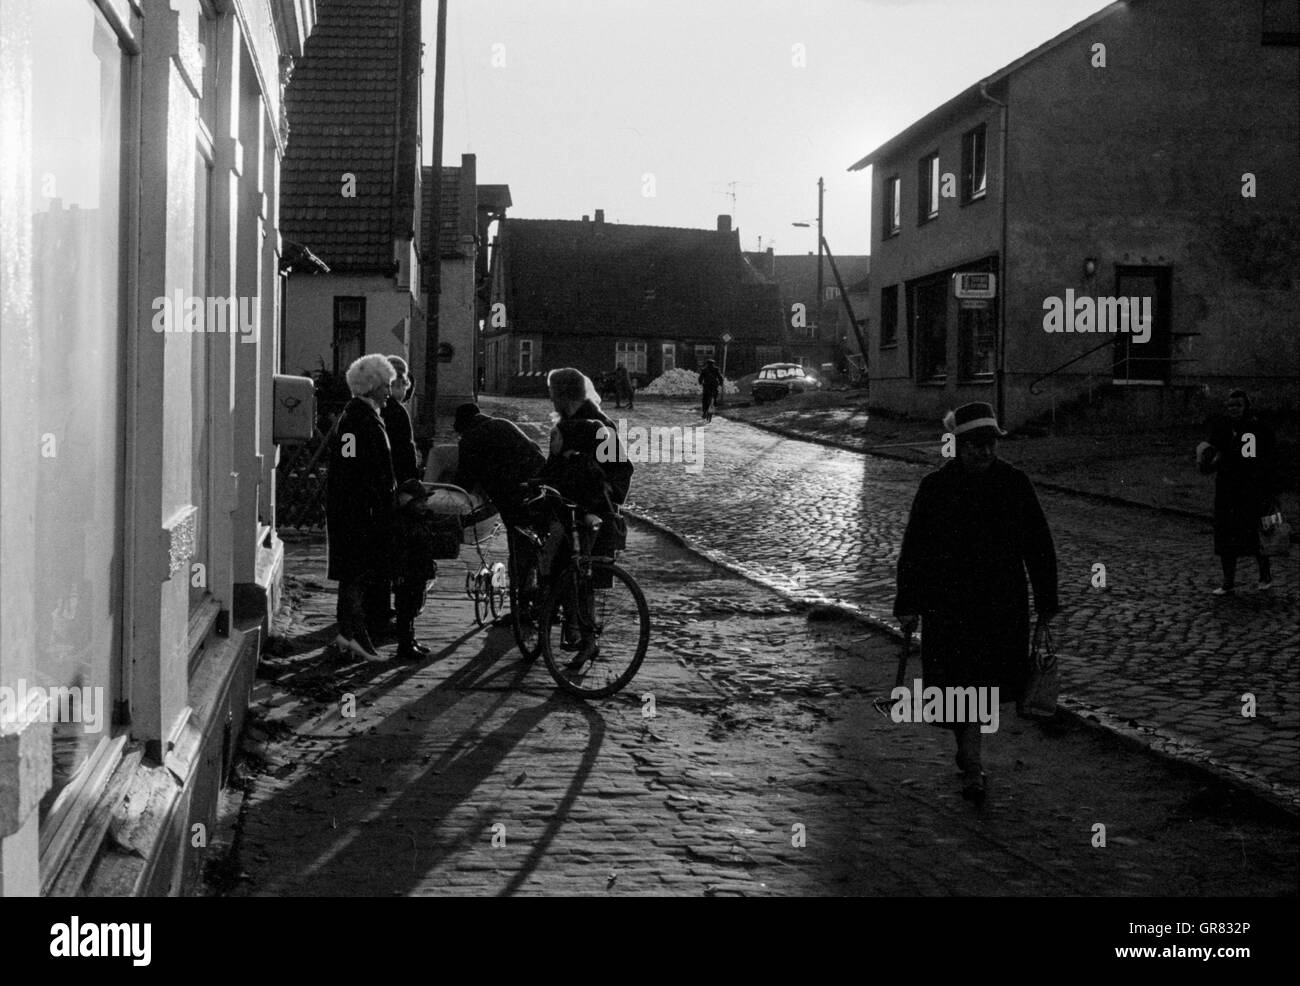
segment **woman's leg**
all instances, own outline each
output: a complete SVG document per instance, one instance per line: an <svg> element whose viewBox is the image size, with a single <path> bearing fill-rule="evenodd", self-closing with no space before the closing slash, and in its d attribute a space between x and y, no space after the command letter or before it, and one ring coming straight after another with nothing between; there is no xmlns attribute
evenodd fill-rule
<svg viewBox="0 0 1300 986"><path fill-rule="evenodd" d="M1258 568L1259 572L1259 581L1261 585L1266 585L1272 582L1271 571L1271 562L1267 555L1260 553L1257 557Z"/></svg>
<svg viewBox="0 0 1300 986"><path fill-rule="evenodd" d="M1222 588L1225 590L1233 590L1235 583L1235 572L1237 561L1235 555L1225 554L1220 556L1223 577Z"/></svg>

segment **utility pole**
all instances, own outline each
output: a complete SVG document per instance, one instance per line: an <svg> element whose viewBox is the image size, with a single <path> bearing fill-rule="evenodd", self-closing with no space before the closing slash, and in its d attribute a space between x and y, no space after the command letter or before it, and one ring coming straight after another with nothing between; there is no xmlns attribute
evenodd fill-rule
<svg viewBox="0 0 1300 986"><path fill-rule="evenodd" d="M441 228L441 194L443 143L447 0L438 0L434 97L434 116L431 188L424 190L432 199L430 256L424 257L428 290L428 310L426 314L426 333L424 386L418 414L417 437L432 441L436 427L435 406L436 402L438 351L440 335L439 315L441 284L440 232Z"/></svg>
<svg viewBox="0 0 1300 986"><path fill-rule="evenodd" d="M820 341L823 333L822 323L823 305L823 252L824 234L823 221L824 187L823 178L819 177L818 184L818 255L817 278L817 303L816 314L817 336Z"/></svg>

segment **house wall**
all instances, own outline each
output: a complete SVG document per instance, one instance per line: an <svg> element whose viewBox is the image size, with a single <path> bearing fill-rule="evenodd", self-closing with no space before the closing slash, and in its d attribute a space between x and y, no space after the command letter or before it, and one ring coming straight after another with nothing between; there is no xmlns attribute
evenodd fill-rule
<svg viewBox="0 0 1300 986"><path fill-rule="evenodd" d="M378 352L410 358L409 345L393 332L403 319L415 317L414 297L410 291L396 289L393 278L377 275L303 275L289 278L285 342L285 368L288 373L308 373L318 370L322 363L328 371L333 369L334 298L365 296L366 314L364 353Z"/></svg>
<svg viewBox="0 0 1300 986"><path fill-rule="evenodd" d="M950 372L945 383L917 383L915 377L915 342L909 321L908 282L949 269L964 269L978 260L998 253L1000 244L999 163L996 151L999 126L998 108L991 103L940 124L929 135L873 166L871 284L870 300L867 309L871 403L913 416L938 420L948 408L973 400L992 401L992 382L960 381L956 372ZM962 135L982 123L987 129L987 191L984 197L965 204L960 201ZM918 225L919 159L937 150L941 174L952 173L959 195L940 199L938 217ZM899 287L895 345L881 347L881 293L892 284ZM883 237L886 180L895 175L901 178L900 231L892 237ZM950 297L950 325L947 342L947 366L957 368L959 339L955 327L956 300Z"/></svg>
<svg viewBox="0 0 1300 986"><path fill-rule="evenodd" d="M1169 266L1172 270L1171 316L1175 342L1171 383L1208 384L1216 391L1247 382L1265 404L1297 406L1296 369L1300 364L1300 303L1295 260L1300 244L1300 48L1261 45L1261 4L1157 0L1130 5L1032 62L1010 78L1009 185L1008 403L1016 418L1043 411L1051 400L1110 379L1113 371L1110 347L1076 364L1074 376L1061 380L1037 400L1026 393L1029 381L1103 341L1099 336L1043 332L1043 300L1048 296L1114 294L1116 265ZM1257 198L1242 197L1244 172L1256 175ZM1094 44L1105 44L1106 66L1092 67ZM1085 279L1082 265L1088 256L1098 261L1097 276Z"/></svg>
<svg viewBox="0 0 1300 986"><path fill-rule="evenodd" d="M284 554L273 529L270 372L277 362L277 173L282 153L278 84L280 49L267 0L227 3L209 23L195 0L115 0L95 6L77 0L4 0L0 100L6 147L0 167L0 376L0 557L0 687L13 694L22 686L102 688L105 721L52 725L0 711L0 895L181 892L198 871L203 853L190 847L193 824L213 825L227 725L241 723L271 599L277 598ZM161 319L161 300L233 298L248 322L195 333ZM76 861L93 859L103 832L78 822L96 809L143 823L134 853L105 846L91 878ZM150 797L128 802L105 785L116 768ZM64 795L47 815L38 808L59 770ZM62 776L69 746L79 750L74 774ZM78 120L75 153L67 148L68 120ZM200 58L200 36L217 57ZM61 735L59 763L52 755L54 733ZM120 57L125 85L112 73Z"/></svg>
<svg viewBox="0 0 1300 986"><path fill-rule="evenodd" d="M1048 333L1043 330L1044 300L1066 293L1095 298L1115 295L1117 266L1169 267L1171 273L1172 389L1252 387L1262 403L1295 408L1300 339L1291 328L1300 320L1294 258L1300 250L1300 116L1297 48L1262 46L1259 3L1222 4L1213 0L1145 0L1113 13L1010 74L992 93L1008 102L1006 265L998 288L1005 325L1005 422L1014 425L1112 381L1114 352L1109 345L1043 383L1040 396L1028 393L1033 380L1106 340L1097 334ZM946 119L936 116L930 135L873 164L871 343L872 403L928 419L963 401L995 399L993 383L918 383L906 281L1000 255L999 108L977 103ZM981 120L987 124L988 192L983 199L965 206L944 198L937 220L917 226L918 161L937 149L942 169L960 178L960 135ZM902 177L901 234L883 239L884 181L895 172ZM899 284L897 347L880 348L881 290ZM1200 414L1184 399L1152 401L1156 415ZM953 322L948 333L948 367L955 367L959 341ZM1255 175L1258 196L1243 198L1243 173ZM1105 44L1106 67L1093 67L1095 44ZM1084 259L1096 260L1097 274L1085 276Z"/></svg>
<svg viewBox="0 0 1300 986"><path fill-rule="evenodd" d="M449 344L453 350L452 360L438 364L438 389L435 413L439 421L438 430L442 432L459 404L475 400L477 362L476 353L477 335L475 289L475 260L471 243L468 256L463 259L446 259L442 261L439 328L439 342Z"/></svg>

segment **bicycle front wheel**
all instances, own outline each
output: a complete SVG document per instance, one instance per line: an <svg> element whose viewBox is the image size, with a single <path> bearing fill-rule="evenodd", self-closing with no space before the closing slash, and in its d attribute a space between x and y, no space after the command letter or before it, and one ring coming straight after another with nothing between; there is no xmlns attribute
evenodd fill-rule
<svg viewBox="0 0 1300 986"><path fill-rule="evenodd" d="M589 574L583 574L575 564L568 567L552 585L539 622L542 639L542 652L549 672L561 689L581 698L601 698L621 690L633 679L645 656L649 641L650 623L647 602L635 580L619 566L610 562L592 561Z"/></svg>
<svg viewBox="0 0 1300 986"><path fill-rule="evenodd" d="M513 552L508 561L509 598L514 635L523 660L529 662L534 661L543 647L538 622L541 604L535 559L520 560Z"/></svg>

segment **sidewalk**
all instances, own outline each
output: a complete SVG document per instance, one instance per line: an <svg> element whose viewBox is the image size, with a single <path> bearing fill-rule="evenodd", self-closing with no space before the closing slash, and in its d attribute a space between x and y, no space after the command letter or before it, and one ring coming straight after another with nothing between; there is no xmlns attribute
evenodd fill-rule
<svg viewBox="0 0 1300 986"><path fill-rule="evenodd" d="M933 727L897 724L873 712L871 699L889 694L897 651L893 641L852 621L802 609L705 561L640 525L633 525L624 561L645 589L654 621L650 654L629 690L587 705L559 694L541 664L521 665L508 628L476 628L463 587L464 561L445 563L418 630L435 655L421 666L334 661L321 652L333 635L334 584L325 581L322 540L288 544L285 604L253 698L257 720L246 741L245 789L227 791L220 891L233 895L790 895L845 894L1254 895L1294 893L1300 844L1294 821L1089 731L1020 722L1008 708L986 750L991 800L981 811L960 800L948 735ZM1094 845L1098 823L1107 826L1107 849Z"/></svg>

